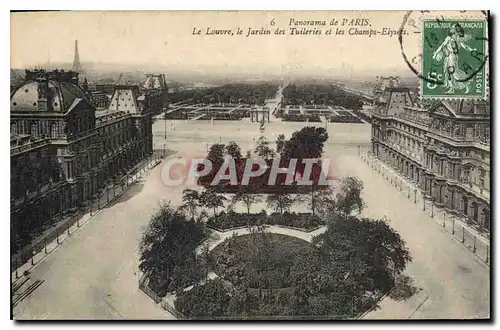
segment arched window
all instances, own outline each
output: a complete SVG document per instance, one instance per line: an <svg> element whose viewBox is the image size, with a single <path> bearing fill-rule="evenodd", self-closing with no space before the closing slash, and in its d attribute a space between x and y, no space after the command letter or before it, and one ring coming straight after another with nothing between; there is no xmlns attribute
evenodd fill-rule
<svg viewBox="0 0 500 330"><path fill-rule="evenodd" d="M59 128L57 123L53 123L51 126L50 133L51 138L55 139L56 138L57 138L59 134L58 130Z"/></svg>
<svg viewBox="0 0 500 330"><path fill-rule="evenodd" d="M16 135L18 134L17 124L16 122L12 122L11 125L11 134Z"/></svg>
<svg viewBox="0 0 500 330"><path fill-rule="evenodd" d="M36 123L31 123L31 128L30 133L32 137L38 137L38 124Z"/></svg>

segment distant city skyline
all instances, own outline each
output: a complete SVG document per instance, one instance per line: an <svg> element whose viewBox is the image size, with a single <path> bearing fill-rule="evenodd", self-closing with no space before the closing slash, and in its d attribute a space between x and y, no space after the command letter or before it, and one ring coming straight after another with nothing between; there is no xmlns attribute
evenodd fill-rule
<svg viewBox="0 0 500 330"><path fill-rule="evenodd" d="M81 62L111 67L173 72L189 72L219 75L232 74L255 76L265 75L318 76L336 76L343 77L356 76L397 75L408 76L412 75L402 57L397 36L324 35L290 36L265 35L253 36L193 36L194 28L226 29L267 27L272 30L278 27L288 29L291 23L290 18L298 20L324 20L328 23L333 19L367 19L371 26L359 26L358 29L381 28L399 29L405 11L375 11L357 12L353 11L269 12L76 12L47 12L11 13L11 67L15 68L50 67L54 68L63 63L71 65L74 54L74 42L78 39ZM406 39L407 46L417 54L419 43L418 36ZM274 26L270 23L273 19L277 22Z"/></svg>

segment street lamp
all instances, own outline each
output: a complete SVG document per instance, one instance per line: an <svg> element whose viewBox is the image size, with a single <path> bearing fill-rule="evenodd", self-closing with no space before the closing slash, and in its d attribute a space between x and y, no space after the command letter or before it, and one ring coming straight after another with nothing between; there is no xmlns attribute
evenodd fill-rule
<svg viewBox="0 0 500 330"><path fill-rule="evenodd" d="M450 217L452 218L452 235L456 234L455 233L455 216Z"/></svg>
<svg viewBox="0 0 500 330"><path fill-rule="evenodd" d="M447 200L447 196L445 194L445 203L443 213L443 227L445 227L446 215Z"/></svg>
<svg viewBox="0 0 500 330"><path fill-rule="evenodd" d="M165 108L164 115L164 139L167 139L167 117L166 119L167 115L166 110Z"/></svg>

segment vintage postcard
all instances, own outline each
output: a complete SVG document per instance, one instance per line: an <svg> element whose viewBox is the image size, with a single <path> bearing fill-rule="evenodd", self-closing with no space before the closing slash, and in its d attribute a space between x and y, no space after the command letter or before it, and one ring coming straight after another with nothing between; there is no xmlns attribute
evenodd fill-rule
<svg viewBox="0 0 500 330"><path fill-rule="evenodd" d="M489 11L420 11L122 11L12 12L11 17L10 136L11 318L17 320L436 320L490 319L491 119L489 55L490 44Z"/></svg>

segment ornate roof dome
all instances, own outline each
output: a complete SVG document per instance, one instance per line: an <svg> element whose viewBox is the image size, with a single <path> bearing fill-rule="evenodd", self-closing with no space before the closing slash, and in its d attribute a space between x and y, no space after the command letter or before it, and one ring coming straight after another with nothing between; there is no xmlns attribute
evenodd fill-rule
<svg viewBox="0 0 500 330"><path fill-rule="evenodd" d="M40 111L38 104L39 100L45 98L47 101L47 111L52 112L66 112L78 98L90 103L84 90L77 84L78 80L78 74L73 72L55 71L48 73L42 70L32 71L26 70L26 76L25 81L12 92L10 101L11 105L11 111L18 112L28 111L26 112Z"/></svg>

